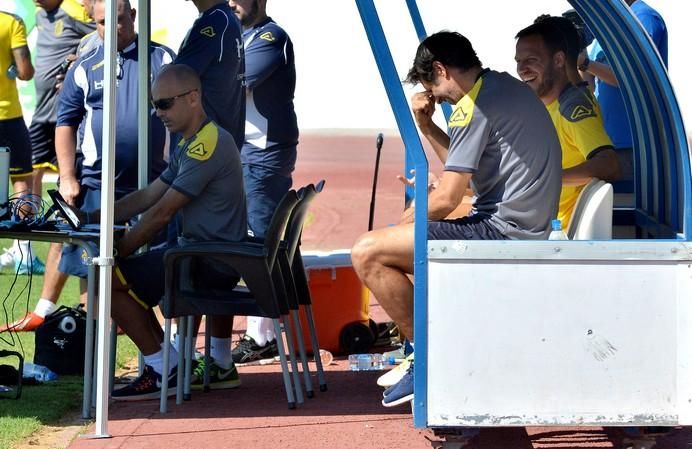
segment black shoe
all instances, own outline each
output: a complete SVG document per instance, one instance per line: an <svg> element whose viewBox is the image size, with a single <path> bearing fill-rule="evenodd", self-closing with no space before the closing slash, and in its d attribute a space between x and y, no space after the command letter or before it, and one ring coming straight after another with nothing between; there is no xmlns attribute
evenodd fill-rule
<svg viewBox="0 0 692 449"><path fill-rule="evenodd" d="M276 340L269 341L265 346L259 346L252 337L245 335L238 344L232 351L232 358L234 363L240 365L264 359L273 358L278 355L278 350Z"/></svg>
<svg viewBox="0 0 692 449"><path fill-rule="evenodd" d="M130 384L125 387L115 391L111 395L114 400L129 401L135 401L159 398L162 384L162 376L155 372L151 366L145 365L143 373ZM176 393L177 367L173 369L168 377L168 396L172 395Z"/></svg>

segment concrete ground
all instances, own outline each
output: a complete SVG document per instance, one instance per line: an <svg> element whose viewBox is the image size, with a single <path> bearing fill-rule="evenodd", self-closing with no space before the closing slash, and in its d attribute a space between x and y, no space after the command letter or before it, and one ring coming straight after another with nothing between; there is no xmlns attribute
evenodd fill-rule
<svg viewBox="0 0 692 449"><path fill-rule="evenodd" d="M193 394L193 400L177 407L171 399L168 415L159 415L157 401L111 404L108 429L113 438L99 440L79 438L70 443L70 449L151 448L331 448L431 448L432 432L413 428L410 406L386 409L380 405L382 390L374 384L380 372L351 372L342 356L327 368L328 392L320 393L295 410L289 410L286 405L279 365L241 367L240 373L243 384L239 389ZM340 136L332 133L303 135L293 185L298 186L324 178L327 182L324 190L313 203L303 238L303 248L325 250L350 247L359 234L367 229L375 156L375 131L358 136ZM582 448L621 448L621 434L613 429L589 428L507 428L483 430L469 447L480 449ZM403 145L400 139L386 136L381 158L374 227L381 227L397 221L403 202L403 188L395 176L403 171ZM692 431L679 428L659 441L658 449L683 449L692 446ZM374 301L371 306L371 317L376 321L387 321L386 315ZM243 321L239 319L234 338L238 338L242 330ZM440 164L431 163L436 172Z"/></svg>

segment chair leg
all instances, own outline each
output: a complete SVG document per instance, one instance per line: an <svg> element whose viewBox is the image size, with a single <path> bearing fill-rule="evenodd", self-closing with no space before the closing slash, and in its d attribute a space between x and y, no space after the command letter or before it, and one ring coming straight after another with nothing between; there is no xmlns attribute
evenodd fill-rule
<svg viewBox="0 0 692 449"><path fill-rule="evenodd" d="M319 344L314 321L311 305L306 303L305 308L305 313L307 318L309 331L316 365L316 369L321 392L327 391L327 386L326 379L319 352Z"/></svg>
<svg viewBox="0 0 692 449"><path fill-rule="evenodd" d="M304 404L304 399L301 384L298 373L298 367L295 348L293 346L294 339L292 329L287 315L283 315L282 317L284 332L285 332L289 358L291 363L293 382L295 388L297 404ZM278 336L277 338L277 344L278 342Z"/></svg>
<svg viewBox="0 0 692 449"><path fill-rule="evenodd" d="M189 316L187 320L187 324L185 344L185 359L184 384L183 399L187 401L191 400L191 386L192 364L192 357L194 350L194 330L195 316Z"/></svg>
<svg viewBox="0 0 692 449"><path fill-rule="evenodd" d="M164 324L163 356L163 373L167 373L169 371L170 361L170 353L171 323L171 319L165 319ZM167 410L168 382L162 382L161 388L160 407L160 414L166 414Z"/></svg>
<svg viewBox="0 0 692 449"><path fill-rule="evenodd" d="M286 355L282 337L281 327L278 319L273 319L273 321L280 361L282 368L282 373L289 409L296 409L296 404L293 390L291 383Z"/></svg>
<svg viewBox="0 0 692 449"><path fill-rule="evenodd" d="M187 317L179 317L177 329L178 337L178 359L176 391L176 405L180 405L183 401L184 383L184 365L185 354L184 349L186 337L187 324Z"/></svg>
<svg viewBox="0 0 692 449"><path fill-rule="evenodd" d="M211 357L210 353L211 349L211 324L210 317L206 315L205 320L205 339L204 366L204 371L203 388L205 392L211 391L210 386L210 373Z"/></svg>
<svg viewBox="0 0 692 449"><path fill-rule="evenodd" d="M314 398L314 393L306 353L301 322L297 310L291 310L292 320L295 325L296 339L298 344L301 361L303 368L303 374L306 391L306 396L309 398Z"/></svg>

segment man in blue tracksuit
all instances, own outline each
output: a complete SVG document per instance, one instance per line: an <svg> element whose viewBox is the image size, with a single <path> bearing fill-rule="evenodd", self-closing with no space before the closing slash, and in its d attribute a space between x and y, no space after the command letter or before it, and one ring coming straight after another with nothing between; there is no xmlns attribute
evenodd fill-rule
<svg viewBox="0 0 692 449"><path fill-rule="evenodd" d="M299 134L293 102L296 80L293 45L285 31L266 14L266 0L237 0L228 2L243 26L243 39L245 51L246 110L245 137L241 152L246 195L249 227L255 236L264 237L275 209L283 196L291 187ZM247 331L240 343L233 351L234 363L244 363L277 355L276 342L271 320L249 316Z"/></svg>

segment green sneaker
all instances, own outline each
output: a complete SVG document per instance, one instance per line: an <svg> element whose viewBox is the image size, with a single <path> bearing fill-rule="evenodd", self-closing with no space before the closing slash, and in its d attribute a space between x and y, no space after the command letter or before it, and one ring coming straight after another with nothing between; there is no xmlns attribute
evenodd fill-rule
<svg viewBox="0 0 692 449"><path fill-rule="evenodd" d="M209 385L210 389L230 389L240 387L241 381L236 367L232 362L230 368L223 368L217 365L212 359L209 369ZM192 363L194 363L191 383L192 389L199 390L203 388L204 374L204 358Z"/></svg>

